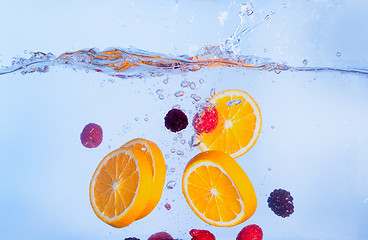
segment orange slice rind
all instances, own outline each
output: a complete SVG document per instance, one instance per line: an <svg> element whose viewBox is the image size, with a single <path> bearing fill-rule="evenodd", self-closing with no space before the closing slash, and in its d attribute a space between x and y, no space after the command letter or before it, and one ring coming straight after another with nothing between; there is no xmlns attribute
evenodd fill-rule
<svg viewBox="0 0 368 240"><path fill-rule="evenodd" d="M160 200L164 186L165 182L166 170L166 166L164 158L162 153L158 146L154 142L141 138L136 138L124 144L121 148L134 149L139 150L143 152L149 162L151 167L152 181L152 185L151 189L147 189L147 191L151 191L150 197L145 207L142 212L138 217L137 220L142 218L148 215L156 206Z"/></svg>

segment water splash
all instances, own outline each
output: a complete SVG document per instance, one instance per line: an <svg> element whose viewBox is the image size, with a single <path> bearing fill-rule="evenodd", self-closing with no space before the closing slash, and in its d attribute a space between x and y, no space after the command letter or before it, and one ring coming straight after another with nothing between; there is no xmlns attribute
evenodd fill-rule
<svg viewBox="0 0 368 240"><path fill-rule="evenodd" d="M161 76L168 73L196 71L206 67L232 67L252 69L274 72L278 74L283 71L304 72L313 71L317 72L322 71L329 71L350 74L359 74L368 75L368 69L348 68L320 67L307 67L304 61L304 67L295 67L271 61L271 59L239 54L239 44L242 37L247 33L255 28L260 24L270 19L271 16L277 12L273 11L267 15L255 25L248 27L246 23L246 17L253 14L253 2L249 0L241 6L239 14L240 22L231 36L223 43L218 46L210 45L203 47L196 56L189 57L184 55L180 56L170 56L158 53L154 53L134 48L123 49L119 48L113 48L100 51L95 48L70 52L66 52L57 57L51 53L46 54L41 52L34 52L29 59L23 58L18 58L13 61L11 66L0 69L0 75L8 74L19 71L23 74L37 72L47 72L51 66L67 66L77 70L94 71L101 72L115 77L124 78L137 78L157 76ZM182 87L190 87L193 91L195 88L195 82L190 83L186 81L182 83ZM158 94L160 99L164 99L164 95ZM336 56L341 56L340 51Z"/></svg>

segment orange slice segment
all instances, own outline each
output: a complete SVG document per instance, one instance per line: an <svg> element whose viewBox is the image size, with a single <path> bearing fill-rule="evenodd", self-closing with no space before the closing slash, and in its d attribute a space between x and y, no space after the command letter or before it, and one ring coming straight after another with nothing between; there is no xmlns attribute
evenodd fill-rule
<svg viewBox="0 0 368 240"><path fill-rule="evenodd" d="M197 216L207 223L215 226L224 227L230 227L242 223L253 215L257 206L257 199L252 185L246 174L234 159L225 153L218 151L208 151L199 154L189 161L184 171L182 183L182 189L187 203Z"/></svg>
<svg viewBox="0 0 368 240"><path fill-rule="evenodd" d="M142 151L131 149L124 149L120 148L108 154L100 163L94 173L89 187L90 201L96 216L106 223L112 226L121 228L127 226L137 219L147 203L150 196L150 191L146 191L152 187L152 180L151 165Z"/></svg>
<svg viewBox="0 0 368 240"><path fill-rule="evenodd" d="M258 105L248 93L240 90L225 90L213 96L209 101L210 103L215 104L218 112L218 118L219 116L218 124L215 130L209 133L202 133L202 141L198 146L202 151L217 150L224 152L235 158L240 156L249 151L256 141L260 133L262 120L260 111Z"/></svg>
<svg viewBox="0 0 368 240"><path fill-rule="evenodd" d="M138 216L137 220L142 218L146 216L155 208L159 201L160 201L165 182L166 171L166 167L164 158L162 153L158 146L154 142L144 139L140 138L136 138L128 142L122 146L122 148L133 149L139 150L143 152L149 162L151 167L152 179L152 188L146 190L151 192L150 197L142 213Z"/></svg>

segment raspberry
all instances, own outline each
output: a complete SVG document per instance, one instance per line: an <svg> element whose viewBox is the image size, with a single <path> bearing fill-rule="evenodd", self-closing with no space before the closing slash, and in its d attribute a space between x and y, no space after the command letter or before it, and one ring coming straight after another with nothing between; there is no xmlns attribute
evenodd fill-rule
<svg viewBox="0 0 368 240"><path fill-rule="evenodd" d="M129 237L127 238L123 239L125 240L141 240L139 238L133 237Z"/></svg>
<svg viewBox="0 0 368 240"><path fill-rule="evenodd" d="M201 230L193 229L190 232L191 237L192 235L192 239L190 240L215 240L215 236L207 230Z"/></svg>
<svg viewBox="0 0 368 240"><path fill-rule="evenodd" d="M294 212L293 197L289 194L291 193L283 189L275 189L270 195L267 201L268 205L275 214L284 218L289 216Z"/></svg>
<svg viewBox="0 0 368 240"><path fill-rule="evenodd" d="M172 236L166 232L160 232L156 233L152 235L147 239L149 240L174 240Z"/></svg>
<svg viewBox="0 0 368 240"><path fill-rule="evenodd" d="M101 143L103 138L103 135L102 128L98 125L94 123L90 123L85 126L80 135L80 137L82 145L86 147L87 148L94 148L98 147Z"/></svg>
<svg viewBox="0 0 368 240"><path fill-rule="evenodd" d="M215 107L213 106L206 106L201 108L201 109L195 116L192 124L197 134L199 134L204 133L202 132L208 133L212 132L216 127L218 123L218 113Z"/></svg>
<svg viewBox="0 0 368 240"><path fill-rule="evenodd" d="M188 124L188 119L184 112L178 109L172 109L166 114L165 119L165 124L166 128L173 132L177 132L182 130L186 128Z"/></svg>
<svg viewBox="0 0 368 240"><path fill-rule="evenodd" d="M263 236L263 232L261 228L257 225L256 224L252 224L245 227L241 230L237 236L236 240L262 240Z"/></svg>

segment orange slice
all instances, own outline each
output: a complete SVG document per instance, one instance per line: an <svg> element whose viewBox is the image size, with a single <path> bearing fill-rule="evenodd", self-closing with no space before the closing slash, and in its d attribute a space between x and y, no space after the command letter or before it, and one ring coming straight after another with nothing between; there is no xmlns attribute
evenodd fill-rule
<svg viewBox="0 0 368 240"><path fill-rule="evenodd" d="M152 188L146 191L151 191L150 197L144 209L140 215L137 220L142 218L146 216L155 208L159 201L161 197L164 186L166 173L166 168L165 161L163 155L161 151L157 145L151 141L142 138L138 138L130 141L123 145L122 148L135 149L141 150L143 152L150 163L153 183Z"/></svg>
<svg viewBox="0 0 368 240"><path fill-rule="evenodd" d="M262 120L260 111L258 105L248 93L240 90L225 90L213 96L209 101L210 103L215 104L218 112L218 124L214 131L202 134L202 141L198 146L202 151L217 150L224 152L235 158L240 156L247 152L255 143L260 133Z"/></svg>
<svg viewBox="0 0 368 240"><path fill-rule="evenodd" d="M199 154L189 161L184 171L182 182L182 189L187 203L197 216L207 223L215 226L224 227L234 226L243 222L252 216L256 209L257 205L257 199L252 185L246 174L234 159L225 153L218 151L208 151Z"/></svg>
<svg viewBox="0 0 368 240"><path fill-rule="evenodd" d="M94 173L91 181L89 191L91 204L94 211L98 218L110 225L116 227L126 227L138 218L147 203L151 193L148 189L152 188L152 180L151 165L142 151L130 149L119 148L106 156L100 163Z"/></svg>

